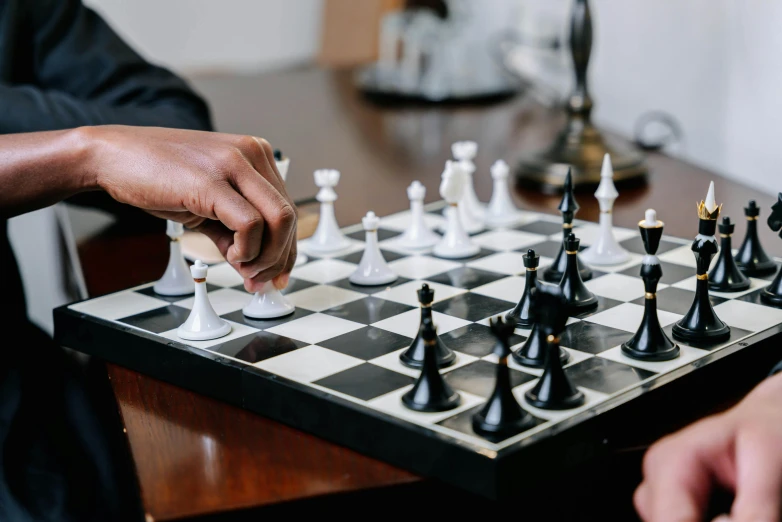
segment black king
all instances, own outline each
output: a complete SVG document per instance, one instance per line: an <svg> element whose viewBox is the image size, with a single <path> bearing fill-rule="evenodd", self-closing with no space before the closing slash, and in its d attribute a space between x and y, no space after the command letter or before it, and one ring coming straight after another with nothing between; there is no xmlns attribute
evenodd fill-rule
<svg viewBox="0 0 782 522"><path fill-rule="evenodd" d="M730 335L730 328L718 318L711 305L708 286L708 271L710 263L713 257L719 250L715 234L718 220L722 205L717 205L714 196L714 186L712 181L706 199L698 204L699 226L699 232L692 244L691 249L695 255L697 280L694 300L687 314L673 326L673 334L674 338L692 342L709 343L717 342L727 339Z"/></svg>

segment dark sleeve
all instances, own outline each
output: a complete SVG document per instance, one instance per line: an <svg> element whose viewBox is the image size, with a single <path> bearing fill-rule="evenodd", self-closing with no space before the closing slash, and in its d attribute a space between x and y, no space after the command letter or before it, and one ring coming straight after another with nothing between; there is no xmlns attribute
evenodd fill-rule
<svg viewBox="0 0 782 522"><path fill-rule="evenodd" d="M774 375L778 373L782 372L782 361L780 361L772 370L770 375Z"/></svg>
<svg viewBox="0 0 782 522"><path fill-rule="evenodd" d="M25 24L31 32L23 37L31 46L33 82L29 85L0 84L0 132L6 133L70 128L85 125L114 124L173 127L205 130L212 130L208 109L204 101L191 90L183 80L167 70L148 63L123 42L95 12L82 5L80 0L23 0Z"/></svg>

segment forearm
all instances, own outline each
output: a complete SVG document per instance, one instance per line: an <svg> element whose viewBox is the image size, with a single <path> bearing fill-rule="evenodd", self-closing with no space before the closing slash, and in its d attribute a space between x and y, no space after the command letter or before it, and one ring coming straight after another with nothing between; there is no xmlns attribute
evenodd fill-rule
<svg viewBox="0 0 782 522"><path fill-rule="evenodd" d="M90 147L83 131L79 129L17 134L0 136L0 217L7 218L50 205L80 192L97 189L95 175L87 166L90 155Z"/></svg>

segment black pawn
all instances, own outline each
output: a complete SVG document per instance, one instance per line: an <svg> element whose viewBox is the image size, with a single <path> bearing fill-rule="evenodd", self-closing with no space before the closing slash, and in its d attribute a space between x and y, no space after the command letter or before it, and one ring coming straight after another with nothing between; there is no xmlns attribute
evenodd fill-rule
<svg viewBox="0 0 782 522"><path fill-rule="evenodd" d="M782 269L780 269L773 281L761 292L761 297L762 301L768 304L776 306L782 306ZM774 231L779 233L782 238L782 193L779 193L777 202L772 207L772 212L767 221L769 227Z"/></svg>
<svg viewBox="0 0 782 522"><path fill-rule="evenodd" d="M576 201L573 189L571 173L570 168L565 179L563 197L558 207L563 219L563 241L557 254L552 264L543 270L543 280L551 283L558 284L561 280L567 267L567 258L564 245L565 240L571 232L573 228L573 221L576 213L580 207ZM586 281L592 278L592 270L577 257L577 263L582 281Z"/></svg>
<svg viewBox="0 0 782 522"><path fill-rule="evenodd" d="M538 325L534 324L529 336L526 340L512 355L514 360L519 364L527 367L536 368L544 368L546 359L546 337ZM560 347L560 361L562 365L566 364L570 357L569 353Z"/></svg>
<svg viewBox="0 0 782 522"><path fill-rule="evenodd" d="M504 323L500 317L496 322L490 320L490 327L497 340L494 352L499 358L496 370L496 377L494 389L489 399L481 410L472 417L473 430L477 433L489 437L503 438L522 431L534 423L533 418L523 410L513 394L508 365L508 357L510 353L509 340L514 331L514 325L510 323Z"/></svg>
<svg viewBox="0 0 782 522"><path fill-rule="evenodd" d="M275 161L282 161L283 157L283 155L280 149L274 149L273 154Z"/></svg>
<svg viewBox="0 0 782 522"><path fill-rule="evenodd" d="M738 266L746 275L751 277L762 276L773 274L776 269L776 264L765 252L759 240L757 229L757 222L760 210L755 201L751 200L748 205L744 210L747 221L747 229L745 237L735 257L735 261Z"/></svg>
<svg viewBox="0 0 782 522"><path fill-rule="evenodd" d="M580 241L572 232L564 241L567 262L565 271L559 285L566 300L570 315L574 315L586 310L596 307L598 304L598 299L584 284L577 266L577 252L579 247Z"/></svg>
<svg viewBox="0 0 782 522"><path fill-rule="evenodd" d="M433 322L429 319L425 319L422 325L422 336L425 347L423 365L419 376L413 388L402 396L402 402L409 409L422 412L437 412L446 411L457 407L461 401L460 395L450 387L440 374L437 362L436 353L438 338Z"/></svg>
<svg viewBox="0 0 782 522"><path fill-rule="evenodd" d="M533 303L536 309L536 318L545 337L547 345L546 350L547 355L544 373L535 386L526 392L525 397L529 404L538 408L552 410L561 410L575 408L585 403L585 395L574 386L564 371L559 355L559 337L565 326L568 317L567 310L567 304L560 288L552 285L542 285L533 290Z"/></svg>
<svg viewBox="0 0 782 522"><path fill-rule="evenodd" d="M526 271L525 287L521 297L518 303L513 310L507 313L505 318L506 322L510 323L518 327L528 328L532 326L533 322L530 312L530 308L529 289L538 284L537 273L540 257L533 249L529 249L527 253L523 256L523 261Z"/></svg>
<svg viewBox="0 0 782 522"><path fill-rule="evenodd" d="M400 361L405 365L412 368L419 369L424 365L425 343L422 335L426 319L433 323L431 305L434 298L434 291L427 284L423 284L421 288L417 291L418 297L421 304L421 323L417 335L409 348L400 354ZM437 367L444 368L454 363L456 358L455 354L437 335L436 352Z"/></svg>
<svg viewBox="0 0 782 522"><path fill-rule="evenodd" d="M719 230L721 238L720 251L718 255L717 261L708 276L709 286L710 290L726 292L736 292L748 289L750 286L750 281L741 271L734 260L732 253L732 245L731 236L736 226L730 222L730 218L725 216L719 226Z"/></svg>

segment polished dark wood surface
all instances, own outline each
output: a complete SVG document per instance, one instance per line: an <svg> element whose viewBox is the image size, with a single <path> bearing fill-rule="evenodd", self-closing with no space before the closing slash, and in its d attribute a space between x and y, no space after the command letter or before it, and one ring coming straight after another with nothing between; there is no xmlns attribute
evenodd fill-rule
<svg viewBox="0 0 782 522"><path fill-rule="evenodd" d="M437 191L444 160L450 156L450 143L461 138L478 141L476 191L481 199L488 200L492 188L488 168L497 157L512 163L519 153L544 146L564 122L561 112L545 110L522 97L489 107L409 108L405 109L379 108L368 104L351 88L349 73L304 69L246 77L207 77L195 79L194 85L210 101L217 127L220 131L263 136L293 159L287 182L292 196L298 200L315 194L311 171L325 167L342 170L335 212L341 225L358 222L368 209L382 215L401 210L408 205L405 189L412 180L420 180L428 188L427 201L439 199ZM419 480L413 475L271 421L110 364L109 371L137 471L146 511L157 521L334 493L392 485ZM634 228L648 206L656 208L669 234L690 238L697 233L696 201L704 198L710 179L715 181L718 202L724 202L724 212L737 222L736 238L742 238L745 227L741 208L753 197L765 211L774 199L697 167L658 153L649 155L649 186L621 192L614 211L615 224ZM157 278L165 268L168 252L162 226L159 233L133 233L110 230L79 247L91 295L114 291ZM560 197L517 190L515 194L521 207L554 213ZM579 194L580 219L597 220L599 208L591 194ZM761 238L769 253L782 256L782 242L761 225Z"/></svg>

